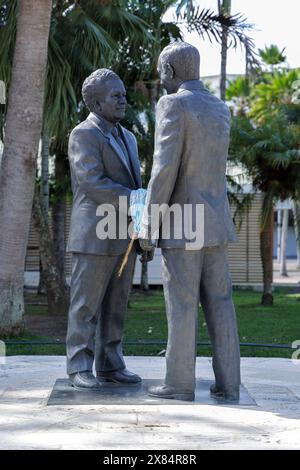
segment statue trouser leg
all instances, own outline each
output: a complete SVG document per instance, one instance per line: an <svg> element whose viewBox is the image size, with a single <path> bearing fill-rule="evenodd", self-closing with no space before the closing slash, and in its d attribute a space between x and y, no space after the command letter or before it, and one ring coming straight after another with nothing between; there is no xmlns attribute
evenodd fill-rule
<svg viewBox="0 0 300 470"><path fill-rule="evenodd" d="M122 341L124 321L127 308L128 299L132 283L136 258L136 253L132 252L124 269L121 277L117 277L116 272L111 278L106 291L102 304L101 313L99 317L96 329L95 354L95 366L97 373L121 369L125 367L122 350ZM118 269L123 258L123 255L119 258Z"/></svg>
<svg viewBox="0 0 300 470"><path fill-rule="evenodd" d="M200 293L201 291L201 299L214 350L213 364L217 385L229 391L239 386L240 380L240 365L239 344L234 307L232 302L231 279L228 271L227 246L219 246L195 251L175 249L162 249L163 259L163 276L168 324L168 343L166 355L166 376L165 383L181 391L193 392L195 385L195 366L197 334L197 325Z"/></svg>
<svg viewBox="0 0 300 470"><path fill-rule="evenodd" d="M234 304L232 300L232 290L231 277L229 273L227 247L223 245L209 248L205 248L205 254L203 262L200 291L200 298L213 348L213 366L217 388L229 392L238 390L240 383L240 357L239 342Z"/></svg>
<svg viewBox="0 0 300 470"><path fill-rule="evenodd" d="M122 259L122 256L104 255L93 255L78 253L73 253L72 258L72 273L70 295L70 303L68 329L66 342L67 348L67 373L70 374L86 370L92 370L94 358L94 345L97 322L102 308L103 301L107 294L109 285ZM115 343L116 355L118 355L119 344ZM119 331L119 342L121 341L122 331Z"/></svg>
<svg viewBox="0 0 300 470"><path fill-rule="evenodd" d="M165 384L176 389L179 392L194 392L195 386L195 366L197 325L199 305L199 292L201 271L201 267L203 255L201 251L189 251L181 249L162 249L163 275L163 280L166 309L168 324L168 342L166 354L166 371Z"/></svg>

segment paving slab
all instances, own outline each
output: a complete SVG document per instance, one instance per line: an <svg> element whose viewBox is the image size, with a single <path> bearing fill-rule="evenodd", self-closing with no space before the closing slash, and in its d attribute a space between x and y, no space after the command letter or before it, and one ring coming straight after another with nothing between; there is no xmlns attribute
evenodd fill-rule
<svg viewBox="0 0 300 470"><path fill-rule="evenodd" d="M105 403L68 404L47 406L54 385L59 378L67 378L65 374L65 356L14 356L6 358L6 364L0 366L0 449L71 449L151 450L242 449L300 449L300 361L276 358L242 358L242 381L249 394L256 402L256 406L217 405L203 401L188 404L173 402L169 404L155 403L148 404L130 403L125 404ZM165 372L165 359L161 357L127 357L126 364L129 369L140 374L146 380L162 380ZM197 358L197 377L208 385L213 379L211 358Z"/></svg>

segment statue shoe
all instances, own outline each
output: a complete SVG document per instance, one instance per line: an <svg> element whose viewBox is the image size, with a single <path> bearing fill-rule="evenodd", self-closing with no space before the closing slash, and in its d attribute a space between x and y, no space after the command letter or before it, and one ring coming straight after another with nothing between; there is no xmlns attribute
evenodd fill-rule
<svg viewBox="0 0 300 470"><path fill-rule="evenodd" d="M239 401L240 396L239 391L239 389L227 390L223 390L217 387L216 384L212 384L210 388L210 393L213 398L220 400L224 400L232 402L237 401Z"/></svg>
<svg viewBox="0 0 300 470"><path fill-rule="evenodd" d="M136 384L141 382L142 381L141 377L136 374L131 372L125 368L113 371L98 371L97 374L97 379L101 382L111 382L125 384Z"/></svg>
<svg viewBox="0 0 300 470"><path fill-rule="evenodd" d="M69 379L72 387L73 387L77 390L81 390L86 391L88 390L97 391L101 390L101 386L92 373L93 372L87 371L82 371L72 374L69 375Z"/></svg>
<svg viewBox="0 0 300 470"><path fill-rule="evenodd" d="M194 392L179 391L173 387L163 384L165 385L157 386L153 386L149 387L148 392L149 395L155 397L159 398L170 399L188 401L194 401L195 396Z"/></svg>

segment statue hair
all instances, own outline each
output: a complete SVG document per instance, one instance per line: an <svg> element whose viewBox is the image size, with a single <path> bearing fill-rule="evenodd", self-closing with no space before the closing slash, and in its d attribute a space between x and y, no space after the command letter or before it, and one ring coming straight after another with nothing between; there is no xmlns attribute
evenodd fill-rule
<svg viewBox="0 0 300 470"><path fill-rule="evenodd" d="M106 82L111 79L120 80L120 77L116 73L109 69L103 68L96 70L90 75L85 79L82 88L82 94L83 100L85 104L90 111L93 111L95 103L101 98L103 93Z"/></svg>
<svg viewBox="0 0 300 470"><path fill-rule="evenodd" d="M167 63L171 65L174 71L176 78L179 78L183 80L195 80L199 79L200 57L199 52L197 48L188 43L182 42L173 42L164 48L159 57L159 61L163 64Z"/></svg>

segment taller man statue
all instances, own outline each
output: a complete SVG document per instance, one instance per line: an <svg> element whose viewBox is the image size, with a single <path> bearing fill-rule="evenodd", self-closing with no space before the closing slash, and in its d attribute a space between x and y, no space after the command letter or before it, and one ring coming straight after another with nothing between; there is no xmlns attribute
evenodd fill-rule
<svg viewBox="0 0 300 470"><path fill-rule="evenodd" d="M213 364L215 383L210 390L214 396L229 400L239 399L240 369L239 343L232 294L231 280L228 269L227 244L237 240L227 197L225 173L230 131L230 112L225 104L206 90L199 78L200 57L197 49L186 43L173 43L165 48L159 57L158 70L162 85L168 93L158 101L156 115L155 146L153 167L146 200L146 215L140 235L140 244L145 249L152 247L148 232L153 233L151 225L151 208L158 204L179 205L184 213L184 204L191 205L193 212L197 205L204 207L203 245L194 244L184 236L180 239L174 235L176 231L176 218L171 220L168 240L160 237L158 245L162 248L164 290L168 323L168 343L166 355L166 375L164 385L150 388L150 394L158 397L189 400L194 400L195 380L195 365L198 309L201 302L213 347Z"/></svg>
<svg viewBox="0 0 300 470"><path fill-rule="evenodd" d="M97 379L122 383L135 383L141 380L139 376L130 372L126 369L122 353L122 343L123 325L136 257L136 247L131 253L121 278L116 274L128 245L129 239L98 238L96 228L100 218L96 213L99 205L112 204L120 217L119 197L123 196L129 200L131 191L141 187L140 166L135 136L118 123L125 115L126 93L123 82L115 73L107 69L99 69L92 73L84 82L82 90L83 99L90 112L89 116L72 131L69 141L69 157L72 183L73 203L68 251L72 252L72 267L71 292L67 341L67 370L72 385L79 389L100 389L99 382L92 373L94 358ZM126 214L122 219L126 226L130 220ZM125 230L119 217L119 229Z"/></svg>

